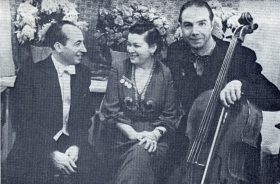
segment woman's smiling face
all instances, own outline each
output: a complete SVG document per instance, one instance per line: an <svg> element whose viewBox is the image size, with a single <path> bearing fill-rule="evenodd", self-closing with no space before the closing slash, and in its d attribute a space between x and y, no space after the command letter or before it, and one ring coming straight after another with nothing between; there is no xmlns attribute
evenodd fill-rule
<svg viewBox="0 0 280 184"><path fill-rule="evenodd" d="M147 32L143 33L145 34L138 35L140 34L135 34L129 33L128 37L127 46L127 51L129 54L130 59L131 63L132 63L141 67L143 65L150 61L151 58L156 49L156 46L149 46L145 39L145 37L147 34Z"/></svg>

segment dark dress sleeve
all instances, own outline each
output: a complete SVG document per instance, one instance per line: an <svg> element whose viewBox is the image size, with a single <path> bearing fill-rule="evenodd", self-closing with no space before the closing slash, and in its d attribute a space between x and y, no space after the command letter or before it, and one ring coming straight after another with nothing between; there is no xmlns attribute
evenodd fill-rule
<svg viewBox="0 0 280 184"><path fill-rule="evenodd" d="M175 130L177 126L177 124L179 120L179 115L177 106L175 103L175 94L172 77L169 69L165 67L164 70L165 79L164 80L166 88L165 87L164 96L164 104L162 109L161 114L156 122L156 125L160 126L164 126L168 131L169 133L173 133Z"/></svg>
<svg viewBox="0 0 280 184"><path fill-rule="evenodd" d="M105 121L102 121L105 126L110 127L115 127L115 124L118 123L130 124L131 120L128 118L124 116L124 112L121 111L121 106L120 99L121 95L122 95L118 85L119 81L119 77L118 76L120 72L120 66L117 67L115 63L113 63L112 66L109 77L105 96L104 97L102 102L101 109L102 115L104 115Z"/></svg>

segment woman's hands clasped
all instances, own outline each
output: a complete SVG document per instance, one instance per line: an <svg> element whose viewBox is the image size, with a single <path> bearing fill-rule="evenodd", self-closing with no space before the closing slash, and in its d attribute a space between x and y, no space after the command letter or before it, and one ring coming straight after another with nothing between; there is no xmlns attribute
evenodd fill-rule
<svg viewBox="0 0 280 184"><path fill-rule="evenodd" d="M158 137L152 132L146 131L142 131L144 132L137 132L136 134L136 138L139 142L139 145L141 145L145 144L144 148L150 152L155 152L157 148Z"/></svg>
<svg viewBox="0 0 280 184"><path fill-rule="evenodd" d="M163 129L164 131L161 130L155 129L152 131L146 131L138 132L133 129L130 125L122 123L116 123L117 126L124 135L128 137L128 139L133 140L137 140L139 141L139 145L141 145L145 144L144 148L150 152L155 152L157 148L157 144L159 139L160 139L163 134L160 133L160 131L162 131L163 132L167 130L163 127L156 127L159 128Z"/></svg>

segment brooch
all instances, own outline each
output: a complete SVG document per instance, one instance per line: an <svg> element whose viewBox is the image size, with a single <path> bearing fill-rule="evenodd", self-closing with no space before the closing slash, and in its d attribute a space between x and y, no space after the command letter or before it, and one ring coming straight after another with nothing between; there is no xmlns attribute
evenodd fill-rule
<svg viewBox="0 0 280 184"><path fill-rule="evenodd" d="M124 76L120 79L120 83L124 85L126 87L130 89L131 87L132 89L132 84L133 84L131 80Z"/></svg>
<svg viewBox="0 0 280 184"><path fill-rule="evenodd" d="M144 110L150 112L154 111L155 109L155 103L152 101L150 100L145 103L144 104Z"/></svg>
<svg viewBox="0 0 280 184"><path fill-rule="evenodd" d="M133 101L131 97L126 97L124 100L125 105L127 106L131 106L134 104L132 103Z"/></svg>

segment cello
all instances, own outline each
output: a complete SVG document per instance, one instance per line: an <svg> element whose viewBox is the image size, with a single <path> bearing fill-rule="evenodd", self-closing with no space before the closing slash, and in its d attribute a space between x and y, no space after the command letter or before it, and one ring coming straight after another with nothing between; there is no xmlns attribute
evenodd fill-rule
<svg viewBox="0 0 280 184"><path fill-rule="evenodd" d="M251 175L257 174L257 170L246 171L247 166L254 157L249 153L257 152L257 144L262 123L262 113L260 109L243 96L238 102L228 108L222 106L219 99L220 92L225 87L227 74L236 46L244 41L245 35L253 32L258 26L253 23L253 17L247 12L242 14L239 20L240 26L235 30L225 57L216 81L213 90L207 91L201 94L194 102L190 110L188 117L186 134L189 139L189 146L187 156L183 163L182 172L183 176L182 183L187 184L225 184L250 183Z"/></svg>

